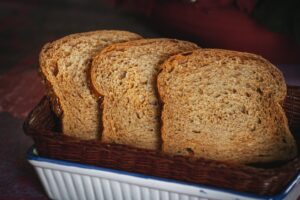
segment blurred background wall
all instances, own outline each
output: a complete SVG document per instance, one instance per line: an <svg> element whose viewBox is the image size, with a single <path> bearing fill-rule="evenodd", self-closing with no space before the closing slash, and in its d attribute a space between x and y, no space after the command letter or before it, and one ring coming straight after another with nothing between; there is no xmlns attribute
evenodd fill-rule
<svg viewBox="0 0 300 200"><path fill-rule="evenodd" d="M53 40L70 33L81 32L99 29L122 29L136 32L146 37L173 37L195 41L201 46L211 48L222 48L252 52L262 55L276 64L300 64L300 3L295 0L280 1L248 0L129 0L47 0L40 1L36 0L1 0L0 5L0 54L1 68L21 62L32 62L36 64L38 52L44 43Z"/></svg>

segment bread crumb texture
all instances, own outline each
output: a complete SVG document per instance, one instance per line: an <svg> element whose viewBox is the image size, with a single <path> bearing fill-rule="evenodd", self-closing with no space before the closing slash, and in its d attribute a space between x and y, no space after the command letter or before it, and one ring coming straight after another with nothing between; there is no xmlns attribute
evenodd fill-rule
<svg viewBox="0 0 300 200"><path fill-rule="evenodd" d="M125 144L131 146L149 149L160 149L160 118L161 110L157 92L156 80L160 64L170 56L197 48L195 44L188 42L170 39L143 39L119 44L115 44L108 47L101 51L95 58L92 65L91 76L92 83L99 94L104 95L102 120L104 129L102 139L104 142Z"/></svg>
<svg viewBox="0 0 300 200"><path fill-rule="evenodd" d="M286 95L286 87L283 76L279 70L266 60L259 56L253 54L214 49L203 49L194 51L188 54L181 54L171 57L161 66L162 70L157 81L159 94L164 104L162 114L162 129L163 151L175 155L184 155L245 164L288 160L294 158L297 153L296 145L288 127L287 119L281 105Z"/></svg>
<svg viewBox="0 0 300 200"><path fill-rule="evenodd" d="M95 139L99 137L99 117L97 101L95 97L91 92L88 83L87 73L89 70L93 56L99 51L110 44L142 38L139 35L124 31L113 31L103 30L70 35L45 45L40 54L40 70L44 78L48 84L49 93L57 98L62 111L61 120L64 134L82 139Z"/></svg>

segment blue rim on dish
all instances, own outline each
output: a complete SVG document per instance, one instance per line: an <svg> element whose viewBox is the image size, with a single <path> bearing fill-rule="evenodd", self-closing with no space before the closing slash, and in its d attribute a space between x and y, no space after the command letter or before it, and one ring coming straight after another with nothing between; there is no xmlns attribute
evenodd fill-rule
<svg viewBox="0 0 300 200"><path fill-rule="evenodd" d="M253 198L261 200L280 200L285 198L292 190L297 184L300 180L300 173L298 173L283 191L273 196L263 196L241 192L236 191L228 189L217 188L212 186L208 186L197 184L189 183L181 181L163 178L135 173L112 169L101 167L86 164L82 164L74 162L61 160L53 159L48 158L39 156L34 153L35 149L33 145L28 151L27 154L27 158L28 160L32 160L51 163L56 164L75 167L89 169L98 170L126 175L137 177L145 179L153 179L153 180L169 182L173 183L182 184L195 187L201 187L201 191L203 189L215 190L215 191L227 193L240 196L240 197L244 197Z"/></svg>

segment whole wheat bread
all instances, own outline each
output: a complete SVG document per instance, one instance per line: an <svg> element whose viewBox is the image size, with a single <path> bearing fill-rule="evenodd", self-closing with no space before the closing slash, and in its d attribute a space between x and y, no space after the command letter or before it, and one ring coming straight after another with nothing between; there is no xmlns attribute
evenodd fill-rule
<svg viewBox="0 0 300 200"><path fill-rule="evenodd" d="M261 163L273 161L282 161L292 159L297 153L296 144L289 130L286 116L281 106L286 94L286 87L283 76L279 70L266 60L259 56L247 53L213 49L205 49L177 55L170 58L163 64L157 81L159 94L163 102L162 120L163 124L162 129L163 151L175 155L186 155L224 161L240 163Z"/></svg>
<svg viewBox="0 0 300 200"><path fill-rule="evenodd" d="M75 34L64 37L51 43L46 44L43 48L40 54L40 71L48 87L48 91L51 98L51 101L55 108L56 114L61 118L63 133L67 135L76 137L82 139L95 139L99 137L99 117L97 99L90 91L88 83L87 75L92 59L96 52L110 44L142 38L139 35L124 31L112 31L104 30L102 31L97 31Z"/></svg>
<svg viewBox="0 0 300 200"><path fill-rule="evenodd" d="M159 70L159 65L170 56L182 52L189 51L198 47L194 43L170 39L143 39L119 44L115 44L108 47L101 51L93 60L91 72L91 80L94 87L100 95L104 96L102 119L104 128L102 138L102 142L117 143L148 149L158 149L160 145L160 104L157 96L156 83L156 77Z"/></svg>

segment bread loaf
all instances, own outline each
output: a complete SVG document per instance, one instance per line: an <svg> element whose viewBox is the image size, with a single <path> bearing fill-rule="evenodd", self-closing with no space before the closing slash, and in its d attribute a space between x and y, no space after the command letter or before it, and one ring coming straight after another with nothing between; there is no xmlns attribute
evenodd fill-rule
<svg viewBox="0 0 300 200"><path fill-rule="evenodd" d="M151 149L159 149L160 145L160 105L158 99L156 87L156 78L159 71L159 65L170 56L182 52L192 50L198 48L195 44L188 42L170 39L143 39L119 44L115 44L108 47L101 51L93 60L91 72L91 80L94 87L101 96L105 97L102 104L103 110L102 116L103 128L102 142L125 144L136 147Z"/></svg>
<svg viewBox="0 0 300 200"><path fill-rule="evenodd" d="M162 129L163 151L175 155L184 155L245 164L250 163L261 163L275 161L283 161L295 158L297 151L296 145L288 127L287 119L281 105L286 95L286 87L283 76L279 70L266 60L259 56L251 54L217 49L203 49L177 55L170 58L160 67L162 71L158 76L157 82L159 94L163 102L162 121Z"/></svg>
<svg viewBox="0 0 300 200"><path fill-rule="evenodd" d="M96 52L100 50L109 44L128 41L141 38L139 35L124 31L105 31L98 31L75 34L67 36L51 43L46 44L43 48L40 54L40 71L48 87L48 91L51 98L52 104L54 104L57 115L61 118L63 133L67 135L76 137L82 139L95 139L99 137L99 114L97 100L90 90L88 85L87 72L89 69L92 59Z"/></svg>

